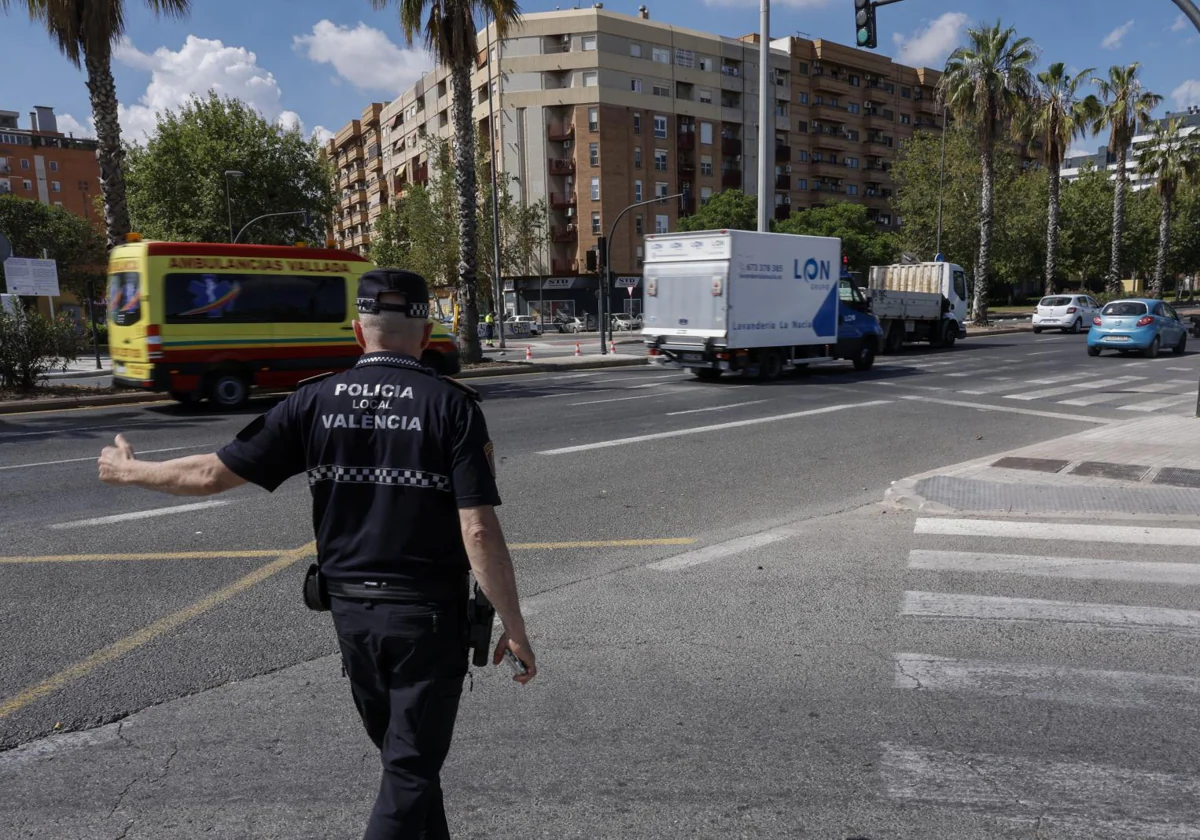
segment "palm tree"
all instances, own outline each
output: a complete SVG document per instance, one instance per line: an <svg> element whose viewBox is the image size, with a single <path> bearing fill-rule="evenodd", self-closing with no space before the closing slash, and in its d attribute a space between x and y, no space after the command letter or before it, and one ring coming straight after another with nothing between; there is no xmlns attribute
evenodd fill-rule
<svg viewBox="0 0 1200 840"><path fill-rule="evenodd" d="M1049 175L1049 190L1046 263L1045 270L1045 295L1055 294L1060 221L1060 207L1061 167L1070 144L1077 137L1086 133L1099 115L1100 102L1093 94L1080 99L1078 89L1094 70L1089 68L1072 75L1066 72L1064 63L1055 63L1037 76L1038 90L1030 108L1028 129L1031 139L1041 142L1040 155Z"/></svg>
<svg viewBox="0 0 1200 840"><path fill-rule="evenodd" d="M1200 169L1200 138L1189 130L1185 132L1183 120L1172 117L1166 123L1158 122L1151 125L1151 138L1140 150L1137 161L1139 171L1145 176L1154 178L1160 199L1159 244L1152 290L1154 297L1162 296L1169 242L1172 203L1179 187L1195 180Z"/></svg>
<svg viewBox="0 0 1200 840"><path fill-rule="evenodd" d="M1004 28L998 21L994 26L985 26L968 30L969 44L955 50L948 59L939 86L939 97L957 121L974 129L977 133L981 159L981 206L979 250L975 270L975 289L972 317L975 324L986 324L988 320L988 277L993 219L994 187L993 156L995 143L1003 135L1007 122L1017 116L1032 93L1034 82L1030 68L1036 59L1036 50L1030 38L1016 37L1013 27Z"/></svg>
<svg viewBox="0 0 1200 840"><path fill-rule="evenodd" d="M495 22L497 39L505 38L510 29L520 22L520 9L516 0L370 0L374 9L385 9L394 2L398 7L401 28L410 46L421 35L437 62L450 69L454 131L454 153L459 241L458 297L464 314L459 329L464 358L468 362L478 361L482 357L478 335L477 270L477 191L475 161L475 134L471 77L478 59L476 19L483 18Z"/></svg>
<svg viewBox="0 0 1200 840"><path fill-rule="evenodd" d="M121 0L0 0L0 11L7 11L12 5L25 5L31 20L43 25L60 50L74 65L85 69L98 142L98 155L108 248L123 243L130 228L122 163L123 156L118 115L118 100L111 68L112 46L125 32L125 1ZM190 10L190 0L144 0L156 15L183 16Z"/></svg>
<svg viewBox="0 0 1200 840"><path fill-rule="evenodd" d="M1127 155L1137 128L1148 124L1152 110L1161 102L1162 97L1145 91L1138 77L1140 64L1134 63L1124 67L1117 65L1110 67L1108 79L1097 78L1092 80L1098 87L1102 100L1102 109L1093 126L1094 133L1098 134L1106 128L1110 130L1109 150L1116 155L1117 175L1113 206L1113 222L1110 266L1106 286L1109 293L1119 293L1121 289L1121 254L1125 215L1125 198L1128 182Z"/></svg>

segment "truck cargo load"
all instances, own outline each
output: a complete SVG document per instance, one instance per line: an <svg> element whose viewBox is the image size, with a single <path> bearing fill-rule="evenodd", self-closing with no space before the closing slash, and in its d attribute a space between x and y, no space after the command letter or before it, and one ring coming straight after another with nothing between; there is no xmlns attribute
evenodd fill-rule
<svg viewBox="0 0 1200 840"><path fill-rule="evenodd" d="M966 336L967 296L966 272L959 266L944 262L921 263L874 266L870 269L866 294L873 313L879 320L885 336L884 351L895 352L904 342L927 341L938 348L952 346L957 339Z"/></svg>

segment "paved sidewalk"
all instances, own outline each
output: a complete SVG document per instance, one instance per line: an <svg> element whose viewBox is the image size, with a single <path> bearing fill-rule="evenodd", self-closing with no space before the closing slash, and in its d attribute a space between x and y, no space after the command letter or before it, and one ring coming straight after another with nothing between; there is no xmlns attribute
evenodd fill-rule
<svg viewBox="0 0 1200 840"><path fill-rule="evenodd" d="M993 513L1037 515L1060 515L1108 513L1158 518L1200 517L1200 418L1185 416L1160 416L1152 418L1104 423L1097 428L1003 453L938 469L897 481L886 493L885 502L900 508L928 513Z"/></svg>
<svg viewBox="0 0 1200 840"><path fill-rule="evenodd" d="M64 369L53 370L44 375L47 380L63 379L73 379L87 377L103 377L112 375L112 364L111 357L103 351L100 355L100 369L97 369L95 354L82 355L69 362Z"/></svg>

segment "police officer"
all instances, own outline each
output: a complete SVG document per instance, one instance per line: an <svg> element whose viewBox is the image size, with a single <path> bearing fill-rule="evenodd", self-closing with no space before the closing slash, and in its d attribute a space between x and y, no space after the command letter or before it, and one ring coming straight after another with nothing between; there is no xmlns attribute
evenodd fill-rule
<svg viewBox="0 0 1200 840"><path fill-rule="evenodd" d="M491 444L475 392L423 368L417 360L430 338L427 282L412 272L377 268L360 277L355 336L365 352L352 369L307 383L243 430L219 452L159 462L139 462L122 435L99 456L99 476L105 483L137 486L180 495L207 495L252 482L272 492L290 476L306 473L311 490L321 576L325 579L345 670L366 732L382 753L383 778L365 836L369 840L388 838L449 838L439 774L449 748L467 666L465 623L470 569L506 628L492 656L496 665L509 650L526 668L514 678L523 685L537 674L520 607L512 564L494 508L499 503Z"/></svg>

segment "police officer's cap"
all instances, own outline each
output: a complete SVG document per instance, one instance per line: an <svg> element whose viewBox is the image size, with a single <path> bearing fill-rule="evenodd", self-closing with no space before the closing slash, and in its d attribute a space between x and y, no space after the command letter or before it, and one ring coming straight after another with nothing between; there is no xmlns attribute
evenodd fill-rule
<svg viewBox="0 0 1200 840"><path fill-rule="evenodd" d="M374 314L385 311L402 313L411 318L429 318L429 295L427 281L417 273L400 269L380 268L367 271L359 278L357 296L357 306L360 313ZM379 297L388 292L402 294L405 300L404 304L387 302L380 302Z"/></svg>

